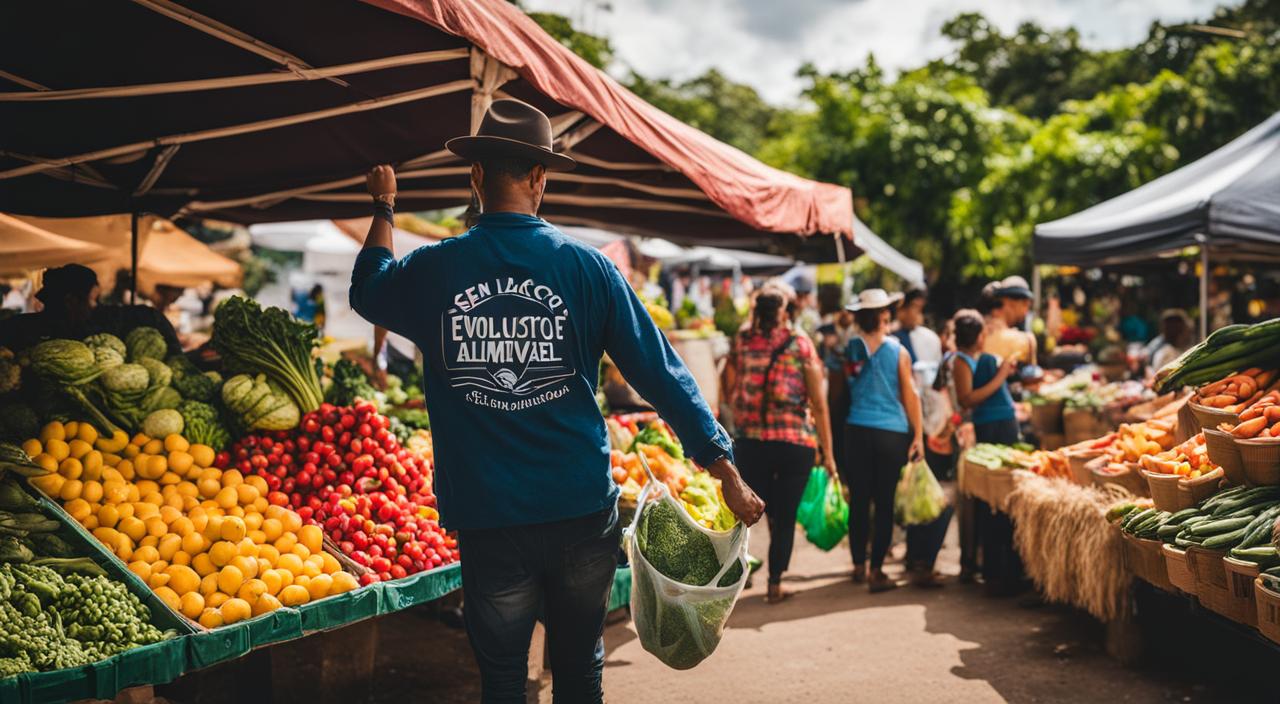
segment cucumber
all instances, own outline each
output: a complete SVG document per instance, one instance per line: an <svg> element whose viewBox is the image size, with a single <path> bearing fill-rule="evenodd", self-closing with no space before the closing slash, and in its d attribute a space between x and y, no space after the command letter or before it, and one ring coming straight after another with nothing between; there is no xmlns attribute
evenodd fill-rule
<svg viewBox="0 0 1280 704"><path fill-rule="evenodd" d="M1246 533L1243 527L1229 532L1218 534L1205 538L1201 545L1206 549L1213 550L1222 550L1236 546Z"/></svg>
<svg viewBox="0 0 1280 704"><path fill-rule="evenodd" d="M1241 517L1237 518L1227 518L1196 524L1188 529L1191 535L1198 536L1212 536L1244 529L1254 521L1254 517Z"/></svg>
<svg viewBox="0 0 1280 704"><path fill-rule="evenodd" d="M1126 532L1132 532L1131 526L1132 526L1158 512L1153 508L1148 508L1138 512L1131 512L1121 524L1121 529Z"/></svg>
<svg viewBox="0 0 1280 704"><path fill-rule="evenodd" d="M1164 542L1169 542L1181 532L1183 526L1177 525L1173 525L1166 523L1157 530L1157 537Z"/></svg>
<svg viewBox="0 0 1280 704"><path fill-rule="evenodd" d="M1253 520L1247 528L1247 535L1242 541L1240 547L1249 548L1271 541L1273 525L1276 517L1280 515L1280 506L1275 506L1262 513Z"/></svg>

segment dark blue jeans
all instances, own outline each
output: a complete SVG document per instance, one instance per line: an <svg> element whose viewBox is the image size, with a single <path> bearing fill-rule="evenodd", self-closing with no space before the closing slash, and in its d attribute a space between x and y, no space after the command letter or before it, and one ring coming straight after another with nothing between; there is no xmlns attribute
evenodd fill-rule
<svg viewBox="0 0 1280 704"><path fill-rule="evenodd" d="M529 646L537 619L545 623L553 680L553 693L555 702L602 702L601 680L604 660L602 633L617 560L620 529L616 507L599 513L565 521L501 529L461 531L460 536L465 623L482 678L482 702L489 703L525 703Z"/></svg>

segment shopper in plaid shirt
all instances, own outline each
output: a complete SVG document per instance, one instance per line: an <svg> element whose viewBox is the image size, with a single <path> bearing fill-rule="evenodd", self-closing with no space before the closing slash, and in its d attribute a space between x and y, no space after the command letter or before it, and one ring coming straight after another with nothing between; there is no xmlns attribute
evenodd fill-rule
<svg viewBox="0 0 1280 704"><path fill-rule="evenodd" d="M779 281L769 281L757 292L750 326L736 335L732 355L726 369L726 396L730 401L737 430L735 453L743 479L765 502L770 535L768 555L768 603L778 603L787 597L780 584L792 553L797 509L812 467L821 463L834 478L836 473L828 415L823 363L809 337L792 327L788 309L796 294L789 286Z"/></svg>

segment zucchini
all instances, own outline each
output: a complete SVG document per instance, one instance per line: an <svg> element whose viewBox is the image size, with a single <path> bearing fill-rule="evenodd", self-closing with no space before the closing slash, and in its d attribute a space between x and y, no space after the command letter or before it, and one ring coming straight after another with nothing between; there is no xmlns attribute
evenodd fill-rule
<svg viewBox="0 0 1280 704"><path fill-rule="evenodd" d="M1254 517L1240 517L1236 518L1226 518L1197 524L1187 529L1192 536L1211 536L1243 529L1253 523Z"/></svg>
<svg viewBox="0 0 1280 704"><path fill-rule="evenodd" d="M1157 510L1153 508L1148 508L1138 512L1131 512L1121 524L1121 529L1126 532L1133 532L1131 527L1151 516L1157 513Z"/></svg>
<svg viewBox="0 0 1280 704"><path fill-rule="evenodd" d="M1245 535L1245 530L1243 527L1232 531L1213 535L1205 538L1201 544L1205 549L1214 550L1222 550L1236 546Z"/></svg>

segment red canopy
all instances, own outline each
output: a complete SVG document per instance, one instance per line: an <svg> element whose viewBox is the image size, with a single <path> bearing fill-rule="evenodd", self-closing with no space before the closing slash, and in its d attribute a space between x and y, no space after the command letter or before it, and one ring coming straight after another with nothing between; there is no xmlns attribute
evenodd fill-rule
<svg viewBox="0 0 1280 704"><path fill-rule="evenodd" d="M369 210L363 175L372 163L396 163L403 211L465 206L470 200L468 166L443 148L446 139L471 132L491 99L510 96L534 104L550 116L558 149L574 155L580 168L551 178L541 213L554 223L589 225L680 242L778 251L795 256L819 247L831 250L833 239L777 235L852 234L851 195L845 187L816 183L772 168L665 115L574 55L506 0L273 0L270 12L256 4L205 0L141 0L124 4L46 0L0 4L0 211L58 217L135 212L205 216L247 223L366 216Z"/></svg>
<svg viewBox="0 0 1280 704"><path fill-rule="evenodd" d="M653 107L560 44L513 4L504 0L363 0L367 3L412 17L464 39L514 71L545 96L566 107L578 110L688 178L714 203L740 221L763 231L802 234L841 234L852 237L852 202L849 188L808 180L766 165ZM577 156L575 147L566 151Z"/></svg>

